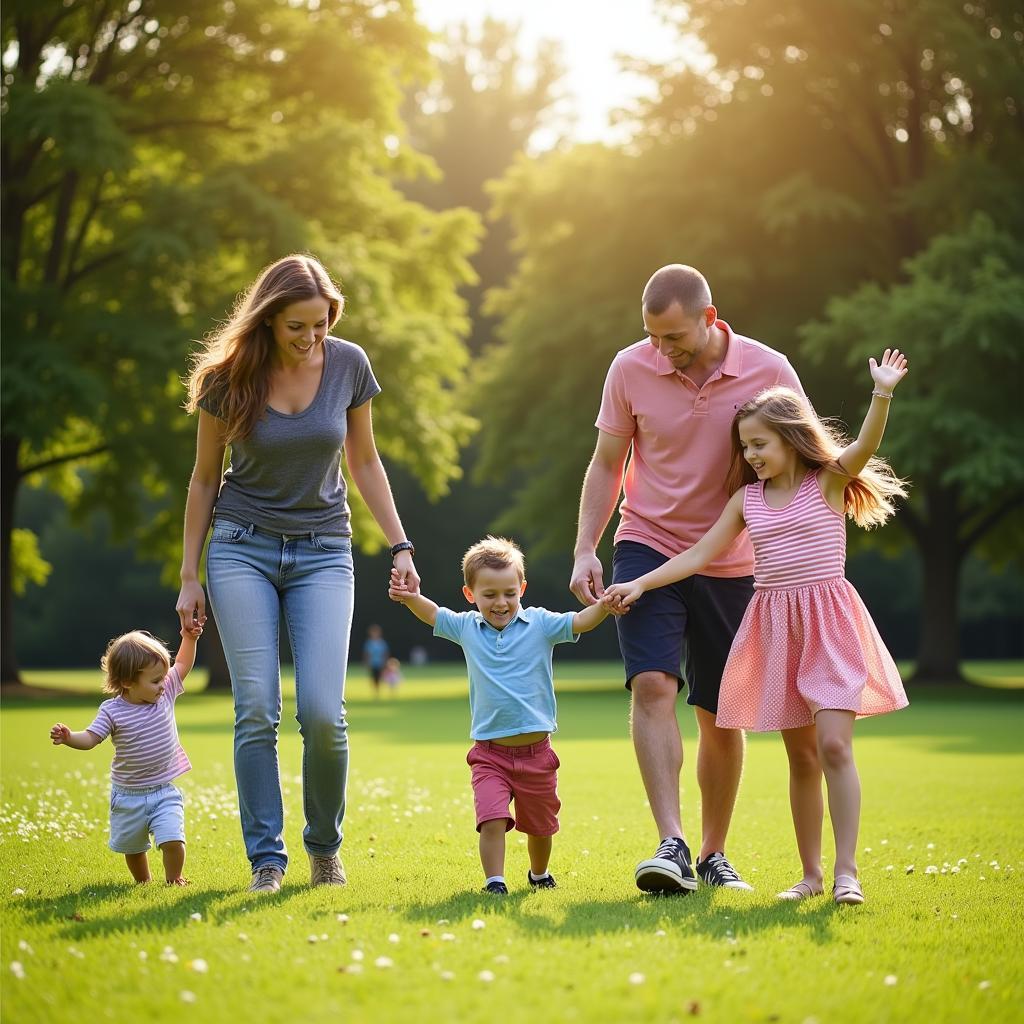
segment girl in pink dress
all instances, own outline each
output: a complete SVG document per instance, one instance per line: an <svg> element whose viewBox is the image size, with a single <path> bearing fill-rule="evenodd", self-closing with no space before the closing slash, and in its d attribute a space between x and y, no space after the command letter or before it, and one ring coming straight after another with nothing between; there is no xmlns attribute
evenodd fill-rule
<svg viewBox="0 0 1024 1024"><path fill-rule="evenodd" d="M778 897L795 901L822 893L821 837L823 818L821 778L825 776L836 847L834 901L861 904L865 899L857 877L856 850L860 811L860 784L851 749L855 718L898 710L908 703L898 671L857 592L845 578L845 516L866 529L883 524L894 511L894 500L905 495L906 486L875 453L882 439L893 389L909 370L906 358L899 350L886 350L881 361L868 360L874 386L870 405L858 437L851 443L830 425L819 420L804 398L785 387L768 388L738 410L733 422L733 456L728 485L731 497L719 520L696 545L636 580L607 588L603 599L614 606L629 606L646 591L693 576L747 528L755 553L755 593L734 641L723 675L716 722L721 727L782 732L790 764L790 800L804 877Z"/></svg>

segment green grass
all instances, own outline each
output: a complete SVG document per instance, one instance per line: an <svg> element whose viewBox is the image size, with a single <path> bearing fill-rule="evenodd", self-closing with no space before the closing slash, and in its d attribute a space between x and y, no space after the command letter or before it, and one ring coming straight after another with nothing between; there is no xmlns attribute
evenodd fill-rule
<svg viewBox="0 0 1024 1024"><path fill-rule="evenodd" d="M249 877L239 835L231 762L231 698L187 693L179 702L178 725L195 769L183 778L189 836L188 888L136 887L106 844L108 745L87 753L50 747L46 733L56 719L83 729L99 700L95 673L28 673L29 683L57 683L83 692L4 702L1 797L2 1011L11 1023L78 1019L221 1021L239 1012L260 1022L501 1020L799 1022L1020 1021L1024 839L1022 835L1024 700L1011 687L913 691L909 710L858 725L856 747L864 790L860 867L868 903L839 909L823 898L798 906L776 904L772 894L797 880L798 868L788 811L785 758L777 735L752 736L728 852L757 890L754 895L703 890L685 898L648 898L633 888L632 869L656 841L627 734L627 704L616 665L571 665L559 668L562 831L556 838L552 867L561 887L546 893L525 892L526 849L511 832L507 868L512 894L501 902L483 898L465 756L468 715L461 675L445 666L409 673L397 699L374 702L358 668L350 681L351 772L344 858L350 881L346 890L309 890L301 842L300 746L290 698L286 700L281 752L293 867L280 896L257 899L243 892ZM685 825L696 839L699 823L693 717L680 708L688 759L683 772ZM1007 682L1022 675L1020 663L973 675Z"/></svg>

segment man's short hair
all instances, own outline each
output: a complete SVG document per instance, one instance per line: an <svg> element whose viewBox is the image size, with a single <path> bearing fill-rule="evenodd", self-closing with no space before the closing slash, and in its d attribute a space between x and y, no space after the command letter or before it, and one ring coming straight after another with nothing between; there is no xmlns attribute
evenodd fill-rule
<svg viewBox="0 0 1024 1024"><path fill-rule="evenodd" d="M713 303L708 283L702 274L693 267L680 264L670 264L659 269L651 277L644 288L642 304L645 310L654 315L660 315L675 303L679 303L687 315L697 316Z"/></svg>
<svg viewBox="0 0 1024 1024"><path fill-rule="evenodd" d="M496 569L515 568L521 583L525 578L525 561L522 551L514 542L506 538L489 536L471 546L463 556L462 569L466 586L472 588L477 575L484 568Z"/></svg>

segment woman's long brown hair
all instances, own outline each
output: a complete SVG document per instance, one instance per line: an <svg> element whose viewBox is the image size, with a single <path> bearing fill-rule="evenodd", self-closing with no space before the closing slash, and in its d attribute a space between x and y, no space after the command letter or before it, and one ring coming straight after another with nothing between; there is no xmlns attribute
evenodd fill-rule
<svg viewBox="0 0 1024 1024"><path fill-rule="evenodd" d="M777 386L764 390L738 409L732 422L732 458L726 486L730 495L743 486L757 481L756 474L744 457L739 435L739 423L754 414L796 451L798 457L808 468L823 468L849 478L844 493L845 513L859 526L867 528L883 524L895 511L895 500L907 495L907 482L898 478L884 459L873 455L858 476L851 477L837 460L850 441L836 424L820 420L803 397L789 388Z"/></svg>
<svg viewBox="0 0 1024 1024"><path fill-rule="evenodd" d="M193 357L187 380L188 397L185 409L194 413L204 399L209 399L217 407L217 416L226 422L225 435L228 442L248 436L266 408L274 340L272 329L266 321L294 302L323 296L329 303L328 330L336 323L344 304L343 296L319 261L309 255L291 254L264 268L255 281L237 300L228 320L204 338L204 349Z"/></svg>

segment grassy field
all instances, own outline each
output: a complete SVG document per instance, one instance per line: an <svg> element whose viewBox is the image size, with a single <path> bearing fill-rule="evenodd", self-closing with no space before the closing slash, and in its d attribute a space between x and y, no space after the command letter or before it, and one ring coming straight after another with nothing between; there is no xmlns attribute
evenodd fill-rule
<svg viewBox="0 0 1024 1024"><path fill-rule="evenodd" d="M778 736L751 736L729 853L756 893L700 891L685 898L648 898L633 888L632 868L657 842L627 736L627 704L616 665L566 665L559 668L562 823L552 863L558 890L527 892L525 847L511 832L507 872L512 894L500 902L482 896L465 756L468 713L461 675L445 666L407 675L397 699L374 702L358 668L350 681L351 774L344 858L350 882L344 890L310 890L301 841L300 748L292 701L286 700L281 750L292 866L281 895L257 899L244 892L249 870L241 846L232 774L230 696L186 693L177 706L181 737L195 768L179 781L186 797L190 887L132 886L122 858L106 849L109 745L87 752L51 748L46 733L55 720L83 729L99 701L96 673L28 673L28 682L80 691L4 702L0 826L3 1017L12 1024L79 1019L221 1021L241 1012L263 1022L501 1020L794 1022L1021 1021L1024 884L1024 691L1021 664L968 666L988 687L912 692L909 710L859 725L855 744L865 792L860 866L868 903L838 909L825 897L794 907L772 899L799 876L788 811L785 758ZM700 806L693 776L694 724L686 708L680 711L688 757L683 776L685 825L696 840Z"/></svg>

